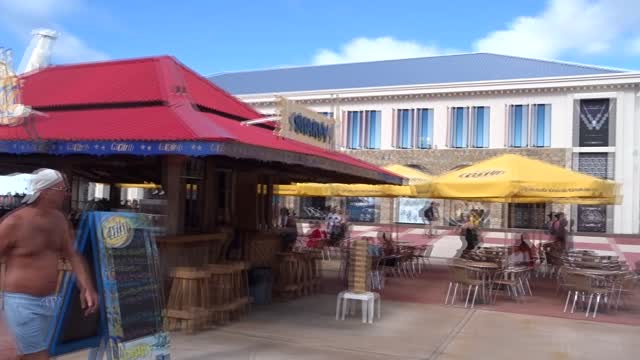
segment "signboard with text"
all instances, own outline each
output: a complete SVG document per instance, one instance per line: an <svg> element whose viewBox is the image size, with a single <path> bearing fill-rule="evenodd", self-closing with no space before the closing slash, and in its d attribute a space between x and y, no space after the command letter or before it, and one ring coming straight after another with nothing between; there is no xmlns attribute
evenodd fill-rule
<svg viewBox="0 0 640 360"><path fill-rule="evenodd" d="M165 360L170 358L169 347L169 337L163 328L163 302L158 265L158 254L153 235L153 231L143 214L126 213L90 212L83 216L77 242L78 248L86 258L95 280L100 297L100 313L90 318L84 318L78 303L79 296L74 278L70 277L65 288L61 305L55 320L55 329L52 338L51 355L56 356L79 350L103 346L112 359L141 360Z"/></svg>
<svg viewBox="0 0 640 360"><path fill-rule="evenodd" d="M333 149L335 136L334 131L335 125L335 121L323 115L306 108L292 101L285 98L280 98L278 107L280 112L279 134L284 137L292 139L326 149Z"/></svg>

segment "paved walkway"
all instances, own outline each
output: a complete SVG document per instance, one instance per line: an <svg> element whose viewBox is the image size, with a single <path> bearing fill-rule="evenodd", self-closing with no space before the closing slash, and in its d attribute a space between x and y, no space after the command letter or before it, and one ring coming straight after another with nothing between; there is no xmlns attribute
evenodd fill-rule
<svg viewBox="0 0 640 360"><path fill-rule="evenodd" d="M330 295L318 295L289 302L256 308L248 318L225 327L191 336L172 334L172 360L246 359L334 359L372 360L383 359L533 359L637 359L637 340L640 336L640 327L475 310L442 306L384 301L382 319L372 325L362 324L357 317L342 321L335 321L335 297ZM61 360L74 360L85 359L84 354L74 354Z"/></svg>

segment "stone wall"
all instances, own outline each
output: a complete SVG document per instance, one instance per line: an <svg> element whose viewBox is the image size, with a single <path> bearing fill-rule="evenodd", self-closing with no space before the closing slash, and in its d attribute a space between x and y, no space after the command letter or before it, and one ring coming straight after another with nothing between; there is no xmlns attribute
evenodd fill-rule
<svg viewBox="0 0 640 360"><path fill-rule="evenodd" d="M350 155L380 166L393 164L414 165L418 166L424 171L433 175L439 175L459 166L470 165L489 158L509 153L517 154L540 160L560 166L571 168L572 162L572 154L571 149L560 148L484 149L465 148L459 149L403 150L399 149L389 150L349 150L344 152ZM453 216L458 208L470 209L475 208L482 208L490 212L489 221L491 228L500 228L508 226L508 208L498 203L477 203L457 201L437 200L440 205L441 220L435 225L447 225L443 220ZM392 221L390 208L394 199L378 199L378 206L379 222L384 224ZM568 213L569 207L561 205L553 205L553 211L564 211ZM550 206L547 211L552 211Z"/></svg>
<svg viewBox="0 0 640 360"><path fill-rule="evenodd" d="M418 165L426 172L434 175L438 175L459 166L472 164L486 159L508 153L517 154L541 160L561 166L571 168L572 153L571 149L561 148L524 148L520 149L514 148L488 149L465 148L463 149L427 149L405 150L401 149L387 150L348 150L343 152L349 155L380 166L393 164Z"/></svg>

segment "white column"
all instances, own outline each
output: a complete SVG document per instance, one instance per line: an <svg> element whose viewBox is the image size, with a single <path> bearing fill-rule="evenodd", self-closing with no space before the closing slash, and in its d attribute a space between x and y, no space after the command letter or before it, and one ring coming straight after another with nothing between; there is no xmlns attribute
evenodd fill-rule
<svg viewBox="0 0 640 360"><path fill-rule="evenodd" d="M616 129L615 180L622 184L622 192L623 200L621 205L615 206L614 215L614 232L619 233L634 233L638 231L639 213L639 185L640 177L638 172L637 155L638 142L633 140L639 130L635 120L636 101L635 94L630 91L619 93L617 97L616 112Z"/></svg>
<svg viewBox="0 0 640 360"><path fill-rule="evenodd" d="M381 109L381 141L380 145L381 150L387 150L392 149L393 117L393 108L384 106Z"/></svg>
<svg viewBox="0 0 640 360"><path fill-rule="evenodd" d="M447 142L447 138L446 138L448 130L447 131L449 121L448 116L447 105L442 103L437 103L434 107L433 122L434 120L434 137L433 142L434 148L442 149L446 147Z"/></svg>

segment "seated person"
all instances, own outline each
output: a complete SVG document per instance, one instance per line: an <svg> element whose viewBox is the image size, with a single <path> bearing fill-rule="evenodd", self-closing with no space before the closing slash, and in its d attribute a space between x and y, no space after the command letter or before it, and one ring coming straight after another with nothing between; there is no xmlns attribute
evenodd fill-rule
<svg viewBox="0 0 640 360"><path fill-rule="evenodd" d="M292 251L296 242L298 234L297 229L297 221L294 212L287 212L287 219L285 224L285 228L281 229L282 247L282 251L287 252Z"/></svg>
<svg viewBox="0 0 640 360"><path fill-rule="evenodd" d="M531 263L533 259L533 251L532 247L529 243L527 234L523 232L516 240L516 242L514 245L513 252L510 259L512 263Z"/></svg>
<svg viewBox="0 0 640 360"><path fill-rule="evenodd" d="M391 236L383 232L382 232L380 233L379 234L379 242L381 242L383 255L387 256L391 255L395 255L395 246L392 239L391 240Z"/></svg>
<svg viewBox="0 0 640 360"><path fill-rule="evenodd" d="M324 242L327 238L326 231L322 230L320 222L316 221L311 224L312 228L309 234L307 235L308 239L306 244L308 248L314 248L318 249L323 247Z"/></svg>

